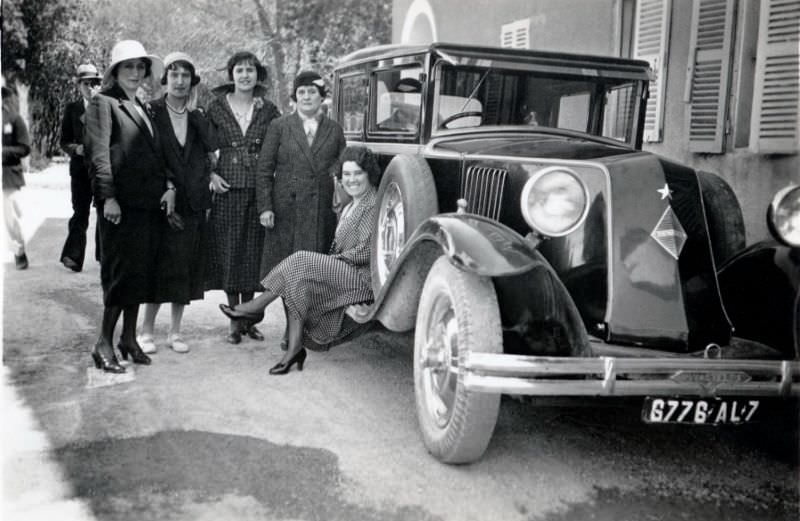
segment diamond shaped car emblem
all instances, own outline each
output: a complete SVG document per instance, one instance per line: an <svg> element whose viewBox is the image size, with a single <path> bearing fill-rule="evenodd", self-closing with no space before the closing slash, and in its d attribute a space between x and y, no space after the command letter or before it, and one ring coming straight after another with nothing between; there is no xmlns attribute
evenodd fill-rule
<svg viewBox="0 0 800 521"><path fill-rule="evenodd" d="M669 205L665 210L651 234L654 240L668 252L671 256L677 260L686 242L687 236L682 226Z"/></svg>

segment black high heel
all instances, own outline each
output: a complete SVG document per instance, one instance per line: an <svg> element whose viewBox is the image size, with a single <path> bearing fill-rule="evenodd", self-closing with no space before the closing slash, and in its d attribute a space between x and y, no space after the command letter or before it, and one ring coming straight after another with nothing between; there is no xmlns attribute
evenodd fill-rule
<svg viewBox="0 0 800 521"><path fill-rule="evenodd" d="M253 324L263 321L264 316L264 311L256 312L257 313L242 311L238 310L225 304L220 304L219 307L224 314L231 319L247 321Z"/></svg>
<svg viewBox="0 0 800 521"><path fill-rule="evenodd" d="M271 368L268 372L272 375L280 375L288 373L293 365L297 363L297 370L302 372L307 353L304 347L302 349L286 362L280 362Z"/></svg>
<svg viewBox="0 0 800 521"><path fill-rule="evenodd" d="M140 346L135 343L129 347L121 342L117 346L121 353L123 360L128 360L128 355L130 355L133 363L145 365L150 365L152 361L150 357L142 351Z"/></svg>
<svg viewBox="0 0 800 521"><path fill-rule="evenodd" d="M112 349L109 348L111 353L110 358L107 353L98 352L103 349L100 344L96 344L91 353L96 369L101 369L105 372L116 373L125 373L126 369L120 365Z"/></svg>

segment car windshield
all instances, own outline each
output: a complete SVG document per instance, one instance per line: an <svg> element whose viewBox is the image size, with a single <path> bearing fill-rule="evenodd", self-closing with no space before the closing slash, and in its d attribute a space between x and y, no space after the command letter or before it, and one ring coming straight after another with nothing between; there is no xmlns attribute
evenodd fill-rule
<svg viewBox="0 0 800 521"><path fill-rule="evenodd" d="M603 77L545 73L538 71L509 70L441 63L438 78L438 96L435 102L436 128L440 130L473 127L508 125L547 127L578 131L611 138L627 143L631 142L634 135L638 84L637 80Z"/></svg>

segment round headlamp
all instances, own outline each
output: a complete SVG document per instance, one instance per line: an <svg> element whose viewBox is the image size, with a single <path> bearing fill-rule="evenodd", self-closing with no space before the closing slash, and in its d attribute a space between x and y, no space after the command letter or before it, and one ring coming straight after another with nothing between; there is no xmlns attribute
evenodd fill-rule
<svg viewBox="0 0 800 521"><path fill-rule="evenodd" d="M768 225L773 235L779 241L791 247L800 247L800 186L790 186L778 191L768 209L767 216Z"/></svg>
<svg viewBox="0 0 800 521"><path fill-rule="evenodd" d="M521 198L521 209L523 217L531 228L545 236L556 237L567 235L578 227L584 220L588 212L588 202L589 198L588 189L575 172L567 168L559 166L545 168L533 174L523 187Z"/></svg>

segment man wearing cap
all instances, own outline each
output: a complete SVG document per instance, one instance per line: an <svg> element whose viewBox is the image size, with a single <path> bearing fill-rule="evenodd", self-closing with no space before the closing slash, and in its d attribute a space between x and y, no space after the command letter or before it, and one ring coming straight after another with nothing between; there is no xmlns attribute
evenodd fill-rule
<svg viewBox="0 0 800 521"><path fill-rule="evenodd" d="M60 259L64 266L76 272L81 272L84 262L86 243L86 233L89 221L92 198L92 189L83 146L85 111L91 99L99 90L102 78L93 64L79 64L74 80L78 86L82 98L66 105L61 130L60 148L70 156L71 197L73 214L68 223L68 235L61 253Z"/></svg>

